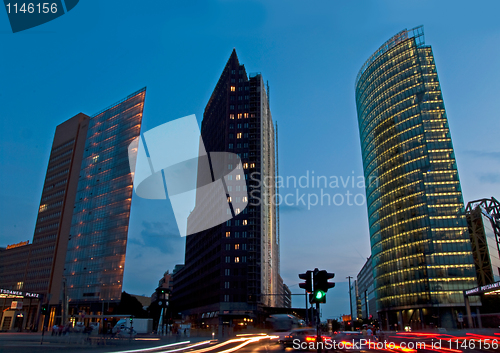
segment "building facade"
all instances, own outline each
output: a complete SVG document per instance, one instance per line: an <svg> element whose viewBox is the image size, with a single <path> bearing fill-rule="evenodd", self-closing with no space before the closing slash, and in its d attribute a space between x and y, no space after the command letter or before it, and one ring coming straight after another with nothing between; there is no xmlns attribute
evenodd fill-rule
<svg viewBox="0 0 500 353"><path fill-rule="evenodd" d="M463 290L476 286L476 278L459 178L445 109L432 49L424 41L423 27L417 27L397 34L381 46L363 65L356 80L356 101L364 170L377 307L380 318L385 324L405 325L411 322L418 326L456 326L458 313L464 310Z"/></svg>
<svg viewBox="0 0 500 353"><path fill-rule="evenodd" d="M360 305L360 318L365 319L377 318L377 317L374 282L372 262L372 258L370 256L360 271L357 276L357 281L358 293Z"/></svg>
<svg viewBox="0 0 500 353"><path fill-rule="evenodd" d="M283 306L283 287L279 272L279 243L276 233L275 181L275 133L265 85L261 74L247 74L244 66L239 63L234 49L205 109L201 129L201 135L207 152L228 152L236 154L241 158L241 166L246 183L245 190L234 191L247 191L248 196L241 196L249 203L245 209L233 208L234 218L211 229L187 236L186 245L185 266L174 275L172 302L178 311L182 311L193 324L217 325L221 331L256 321L260 306ZM228 171L240 166L226 159ZM230 180L226 180L228 193L234 188ZM195 222L196 213L194 211L187 223ZM228 195L228 203L238 202Z"/></svg>
<svg viewBox="0 0 500 353"><path fill-rule="evenodd" d="M120 299L132 192L132 181L128 161L128 144L139 135L146 89L142 89L100 113L91 117L81 113L61 124L56 129L41 198L32 244L19 246L2 251L0 278L0 287L41 294L41 299L27 309L29 314L23 326L28 327L33 326L41 304L49 305L50 324L61 321L62 315L69 316L80 311L102 313L102 309L91 309L91 303L100 308L109 303ZM70 302L62 302L66 296Z"/></svg>
<svg viewBox="0 0 500 353"><path fill-rule="evenodd" d="M484 199L472 201L467 204L466 213L476 272L479 286L483 286L495 283L500 281L500 203L493 197L490 199Z"/></svg>

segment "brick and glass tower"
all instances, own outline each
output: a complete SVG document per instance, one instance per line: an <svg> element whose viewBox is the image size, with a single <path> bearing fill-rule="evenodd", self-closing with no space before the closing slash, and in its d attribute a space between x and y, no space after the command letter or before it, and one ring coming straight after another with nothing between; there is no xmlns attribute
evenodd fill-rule
<svg viewBox="0 0 500 353"><path fill-rule="evenodd" d="M397 34L381 46L363 65L356 80L356 100L366 188L377 311L384 325L397 323L419 327L430 324L451 327L456 325L457 312L465 313L463 291L476 286L476 277L456 162L446 113L432 48L424 43L423 27L417 27Z"/></svg>
<svg viewBox="0 0 500 353"><path fill-rule="evenodd" d="M61 322L61 318L85 310L87 314L99 314L105 302L107 308L111 302L120 301L132 194L132 181L128 157L128 146L140 133L145 95L145 87L97 114L90 116L81 113L57 126L48 163L32 244L19 244L1 251L0 262L0 288L17 291L25 296L27 292L40 294L42 299L24 304L25 318L22 328L34 325L40 304L48 304L50 319L45 321L51 325ZM68 310L63 314L61 308L64 291L69 299Z"/></svg>
<svg viewBox="0 0 500 353"><path fill-rule="evenodd" d="M174 292L172 298L174 307L188 316L192 324L219 325L220 328L252 325L262 306L283 306L283 296L275 295L283 292L283 285L279 273L279 243L276 232L275 182L275 140L274 127L269 107L268 97L263 79L260 73L247 75L245 67L239 63L234 49L205 109L201 130L201 134L207 152L232 152L240 157L248 194L248 206L243 210L232 208L235 217L225 223L207 230L186 237L185 267L174 275ZM236 163L226 160L229 170L236 167ZM229 189L234 187L228 179L227 184L228 191L241 191ZM236 201L228 197L228 203Z"/></svg>

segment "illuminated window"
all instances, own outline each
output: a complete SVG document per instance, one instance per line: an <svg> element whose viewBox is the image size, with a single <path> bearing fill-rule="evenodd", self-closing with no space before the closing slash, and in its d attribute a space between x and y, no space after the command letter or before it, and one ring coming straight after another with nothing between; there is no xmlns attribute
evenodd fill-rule
<svg viewBox="0 0 500 353"><path fill-rule="evenodd" d="M243 114L241 113L238 114L238 119L242 119Z"/></svg>
<svg viewBox="0 0 500 353"><path fill-rule="evenodd" d="M235 211L235 215L239 214L241 212L239 208L238 207Z"/></svg>
<svg viewBox="0 0 500 353"><path fill-rule="evenodd" d="M248 169L248 163L244 163L243 166L244 169Z"/></svg>
<svg viewBox="0 0 500 353"><path fill-rule="evenodd" d="M244 113L244 118L248 118L248 113Z"/></svg>
<svg viewBox="0 0 500 353"><path fill-rule="evenodd" d="M229 117L230 119L234 120L234 114L230 114Z"/></svg>
<svg viewBox="0 0 500 353"><path fill-rule="evenodd" d="M236 180L240 180L241 179L241 175L237 174L239 175L236 175Z"/></svg>
<svg viewBox="0 0 500 353"><path fill-rule="evenodd" d="M235 244L235 250L239 250L240 249L240 245L239 244Z"/></svg>
<svg viewBox="0 0 500 353"><path fill-rule="evenodd" d="M240 132L241 133L237 133L237 139L243 138L242 137L242 133Z"/></svg>
<svg viewBox="0 0 500 353"><path fill-rule="evenodd" d="M231 234L231 232L226 232L226 238L229 238Z"/></svg>
<svg viewBox="0 0 500 353"><path fill-rule="evenodd" d="M41 206L40 204L39 211L40 212L42 212L46 210L47 208L47 204L42 204Z"/></svg>
<svg viewBox="0 0 500 353"><path fill-rule="evenodd" d="M243 224L242 222L243 225L247 225L247 220L243 220Z"/></svg>
<svg viewBox="0 0 500 353"><path fill-rule="evenodd" d="M247 202L248 200L248 199L246 196L242 198L243 203L244 202Z"/></svg>
<svg viewBox="0 0 500 353"><path fill-rule="evenodd" d="M99 155L95 155L97 156L93 156L93 162L96 163L99 159Z"/></svg>
<svg viewBox="0 0 500 353"><path fill-rule="evenodd" d="M235 92L235 86L231 86L231 92Z"/></svg>
<svg viewBox="0 0 500 353"><path fill-rule="evenodd" d="M235 263L239 263L240 262L240 258L239 257L235 257Z"/></svg>
<svg viewBox="0 0 500 353"><path fill-rule="evenodd" d="M232 202L232 197L230 196L227 198L228 202Z"/></svg>
<svg viewBox="0 0 500 353"><path fill-rule="evenodd" d="M255 168L255 163L251 163L250 166L250 168Z"/></svg>

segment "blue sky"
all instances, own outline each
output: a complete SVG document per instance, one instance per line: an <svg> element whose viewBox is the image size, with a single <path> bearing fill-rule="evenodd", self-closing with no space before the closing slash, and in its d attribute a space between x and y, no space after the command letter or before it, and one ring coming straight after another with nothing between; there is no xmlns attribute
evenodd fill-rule
<svg viewBox="0 0 500 353"><path fill-rule="evenodd" d="M200 122L207 101L233 48L249 72L261 72L270 85L271 112L279 127L280 174L284 176L322 175L343 177L362 176L362 165L354 95L354 80L362 64L382 43L402 29L424 25L426 43L433 47L456 155L465 201L500 195L500 152L498 100L500 95L500 24L497 16L500 10L499 1L425 1L413 2L391 1L181 1L82 1L68 14L35 28L12 35L5 11L0 10L0 39L3 45L0 60L0 119L3 133L0 176L3 187L0 191L0 247L32 238L45 172L55 127L80 111L91 115L147 85L143 131L180 117L195 114ZM316 267L336 273L337 286L329 292L323 319L349 313L346 275L356 276L370 252L366 205L340 206L289 206L281 208L281 273L294 293L300 293L297 274ZM124 290L137 294L151 294L163 272L184 261L184 239L179 237L169 202L134 199L133 203L124 283ZM295 297L294 306L303 307L303 297ZM330 193L346 193L346 188L324 190ZM355 186L347 189L354 194L365 192ZM299 192L319 193L319 189L310 188ZM295 193L297 189L287 188L281 193Z"/></svg>

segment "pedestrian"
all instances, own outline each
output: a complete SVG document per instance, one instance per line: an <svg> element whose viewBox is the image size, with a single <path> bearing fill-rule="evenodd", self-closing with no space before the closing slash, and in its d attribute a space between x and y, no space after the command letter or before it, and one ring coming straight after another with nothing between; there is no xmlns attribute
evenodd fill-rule
<svg viewBox="0 0 500 353"><path fill-rule="evenodd" d="M368 336L372 336L373 335L373 331L372 331L371 327L368 327L367 331L366 329L366 333Z"/></svg>

